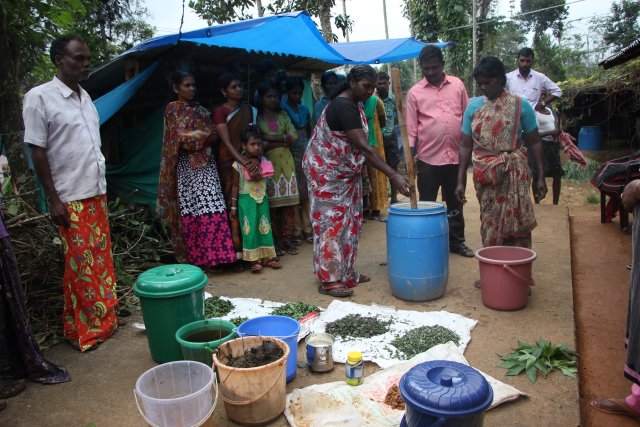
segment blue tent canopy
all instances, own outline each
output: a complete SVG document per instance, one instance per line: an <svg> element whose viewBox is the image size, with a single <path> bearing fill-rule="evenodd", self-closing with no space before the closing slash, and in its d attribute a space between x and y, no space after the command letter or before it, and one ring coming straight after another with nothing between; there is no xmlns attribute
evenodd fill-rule
<svg viewBox="0 0 640 427"><path fill-rule="evenodd" d="M344 57L355 63L373 63L378 64L382 63L395 62L417 57L421 49L425 46L429 44L443 48L455 44L451 42L427 43L418 41L412 38L401 38L397 39L391 39L353 42L335 43L330 45Z"/></svg>

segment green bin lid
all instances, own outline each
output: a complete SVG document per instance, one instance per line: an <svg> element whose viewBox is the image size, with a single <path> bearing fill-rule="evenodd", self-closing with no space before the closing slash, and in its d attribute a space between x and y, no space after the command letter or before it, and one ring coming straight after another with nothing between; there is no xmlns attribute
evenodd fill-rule
<svg viewBox="0 0 640 427"><path fill-rule="evenodd" d="M170 264L172 265L159 266L146 271L139 276L133 288L134 292L137 296L152 298L162 298L173 297L193 292L201 289L206 286L208 279L205 273L199 267L187 264Z"/></svg>

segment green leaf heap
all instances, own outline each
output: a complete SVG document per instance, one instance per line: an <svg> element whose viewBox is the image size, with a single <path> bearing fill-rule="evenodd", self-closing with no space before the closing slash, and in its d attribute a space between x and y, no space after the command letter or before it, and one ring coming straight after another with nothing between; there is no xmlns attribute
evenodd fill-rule
<svg viewBox="0 0 640 427"><path fill-rule="evenodd" d="M555 345L548 341L540 338L535 344L529 344L518 341L518 347L508 355L499 355L503 362L500 367L507 369L506 375L513 376L517 376L524 372L532 383L535 383L537 379L537 372L540 371L545 378L550 371L559 370L566 376L576 378L577 370L577 352L564 344Z"/></svg>

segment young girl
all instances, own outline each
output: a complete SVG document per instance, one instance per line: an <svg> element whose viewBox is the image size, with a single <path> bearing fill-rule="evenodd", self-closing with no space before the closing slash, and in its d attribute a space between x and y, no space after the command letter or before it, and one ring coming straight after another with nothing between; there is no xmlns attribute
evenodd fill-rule
<svg viewBox="0 0 640 427"><path fill-rule="evenodd" d="M280 93L273 82L265 81L258 86L258 92L261 102L257 119L257 125L265 145L266 157L272 162L275 174L267 179L267 188L277 255L282 256L286 253L292 255L299 254L299 249L292 243L293 233L293 207L299 204L299 197L295 164L289 147L298 139L298 134L289 117L280 107Z"/></svg>
<svg viewBox="0 0 640 427"><path fill-rule="evenodd" d="M277 258L272 235L268 199L266 193L266 181L264 177L260 179L246 179L249 175L246 169L237 160L233 165L234 172L230 214L232 220L238 219L242 236L243 260L251 263L251 271L257 273L261 271L264 265L275 269L282 267ZM262 141L258 132L254 126L250 125L247 130L242 132L240 138L243 150L242 156L248 160L254 159L259 162L267 159L262 156Z"/></svg>

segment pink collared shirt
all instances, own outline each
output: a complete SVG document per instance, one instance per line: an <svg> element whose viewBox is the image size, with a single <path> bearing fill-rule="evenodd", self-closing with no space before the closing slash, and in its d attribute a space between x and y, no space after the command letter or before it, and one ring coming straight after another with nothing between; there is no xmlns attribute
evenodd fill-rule
<svg viewBox="0 0 640 427"><path fill-rule="evenodd" d="M466 89L463 83L459 78L446 75L444 80L439 87L433 86L424 78L413 86L407 94L406 109L406 123L410 146L414 148L417 140L417 157L420 161L433 165L459 164L459 153L462 137L461 127L463 115L468 103L468 97Z"/></svg>

